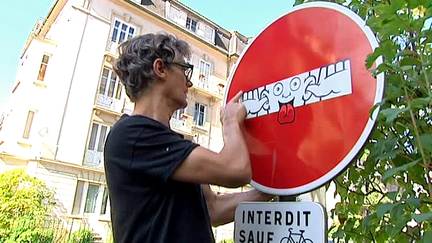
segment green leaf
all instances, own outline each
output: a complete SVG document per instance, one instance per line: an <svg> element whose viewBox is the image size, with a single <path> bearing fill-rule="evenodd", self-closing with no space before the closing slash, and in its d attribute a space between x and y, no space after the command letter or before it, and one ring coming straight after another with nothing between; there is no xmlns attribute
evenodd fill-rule
<svg viewBox="0 0 432 243"><path fill-rule="evenodd" d="M372 116L375 110L379 107L380 107L385 104L386 100L385 97L382 101L374 105L370 111L369 110L369 115L371 119L372 117Z"/></svg>
<svg viewBox="0 0 432 243"><path fill-rule="evenodd" d="M418 214L414 214L413 213L412 218L415 220L419 223L420 223L427 220L431 220L432 218L432 212L427 212L429 213Z"/></svg>
<svg viewBox="0 0 432 243"><path fill-rule="evenodd" d="M377 217L381 218L382 216L391 210L396 206L396 204L390 203L386 203L382 204L378 207L376 213L377 211Z"/></svg>
<svg viewBox="0 0 432 243"><path fill-rule="evenodd" d="M421 159L419 159L417 160L412 162L395 168L388 170L384 172L382 180L384 180L383 181L392 176L401 171L405 171L411 167L417 164Z"/></svg>
<svg viewBox="0 0 432 243"><path fill-rule="evenodd" d="M414 58L408 57L403 58L400 62L400 66L422 66L422 62L419 60Z"/></svg>
<svg viewBox="0 0 432 243"><path fill-rule="evenodd" d="M393 58L396 54L396 50L394 45L391 41L387 40L388 41L383 41L379 47L377 47L373 53L368 55L366 59L366 63L365 64L367 69L370 69L373 65L374 64L376 59L381 56L383 55L384 56L386 60L392 60Z"/></svg>
<svg viewBox="0 0 432 243"><path fill-rule="evenodd" d="M368 229L370 225L369 224L371 220L372 219L376 217L376 214L373 214L366 216L362 222L362 230L363 232L367 232L367 228Z"/></svg>
<svg viewBox="0 0 432 243"><path fill-rule="evenodd" d="M400 216L402 217L394 218L392 218L397 220L393 229L390 234L391 238L394 238L402 232L402 230L406 225L409 220L406 216L404 217ZM403 240L402 242L404 242Z"/></svg>
<svg viewBox="0 0 432 243"><path fill-rule="evenodd" d="M420 207L421 203L421 199L419 198L411 197L405 200L406 202L407 203L416 207Z"/></svg>
<svg viewBox="0 0 432 243"><path fill-rule="evenodd" d="M426 150L430 152L432 152L432 134L427 133L425 134L421 134L419 137L420 142L421 140L422 147Z"/></svg>
<svg viewBox="0 0 432 243"><path fill-rule="evenodd" d="M333 235L333 237L338 238L344 238L345 235L343 230L342 229L338 229Z"/></svg>
<svg viewBox="0 0 432 243"><path fill-rule="evenodd" d="M386 123L390 123L394 121L399 114L408 110L408 108L398 109L400 108L386 108L388 109L383 109L380 113L384 115L385 115L386 119Z"/></svg>
<svg viewBox="0 0 432 243"><path fill-rule="evenodd" d="M430 231L426 231L423 236L421 240L418 242L423 243L428 243L432 242L432 230L428 230Z"/></svg>
<svg viewBox="0 0 432 243"><path fill-rule="evenodd" d="M411 106L414 108L421 107L431 102L432 101L432 97L428 97L424 98L417 98L412 100L411 102Z"/></svg>

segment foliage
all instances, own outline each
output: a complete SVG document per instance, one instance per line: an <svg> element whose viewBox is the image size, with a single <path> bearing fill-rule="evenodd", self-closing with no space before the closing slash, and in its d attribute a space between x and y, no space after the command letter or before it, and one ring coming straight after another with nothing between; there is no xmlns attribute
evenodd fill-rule
<svg viewBox="0 0 432 243"><path fill-rule="evenodd" d="M31 177L22 169L16 169L4 173L0 175L0 242L52 242L52 231L42 229L43 220L46 214L50 213L54 204L53 192L46 187L43 181Z"/></svg>
<svg viewBox="0 0 432 243"><path fill-rule="evenodd" d="M380 110L375 129L364 149L350 167L342 174L334 180L341 201L332 212L335 222L329 233L337 240L343 239L347 242L432 242L431 208L432 198L431 170L432 140L431 115L432 101L431 88L432 74L431 70L432 60L432 31L430 26L425 26L425 21L432 16L432 4L430 0L334 0L350 9L366 20L367 25L373 30L379 43L379 47L365 59L366 68L371 69L372 75L384 74L386 79L385 98L378 106ZM377 67L372 66L378 57L383 57L384 61ZM296 4L301 4L305 0L296 0Z"/></svg>
<svg viewBox="0 0 432 243"><path fill-rule="evenodd" d="M82 228L84 229L80 229L74 232L73 232L68 241L68 243L92 243L94 242L93 238L93 234L91 230Z"/></svg>
<svg viewBox="0 0 432 243"><path fill-rule="evenodd" d="M233 243L234 242L233 239L224 239L220 241L218 242L220 243Z"/></svg>

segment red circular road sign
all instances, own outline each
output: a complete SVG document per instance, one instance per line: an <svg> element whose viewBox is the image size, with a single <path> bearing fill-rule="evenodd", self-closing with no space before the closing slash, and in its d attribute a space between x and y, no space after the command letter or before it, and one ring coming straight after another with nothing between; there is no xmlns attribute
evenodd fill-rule
<svg viewBox="0 0 432 243"><path fill-rule="evenodd" d="M244 93L242 98L248 113L243 130L250 154L253 175L251 184L262 191L278 195L295 195L318 188L336 176L346 168L361 148L372 130L378 109L373 114L371 119L369 113L372 107L382 99L384 82L384 76L380 75L376 80L365 67L365 59L378 45L371 30L366 27L363 20L345 7L333 3L313 2L300 5L277 19L261 31L246 48L230 75L224 99L225 104L241 89ZM382 63L380 58L375 64Z"/></svg>

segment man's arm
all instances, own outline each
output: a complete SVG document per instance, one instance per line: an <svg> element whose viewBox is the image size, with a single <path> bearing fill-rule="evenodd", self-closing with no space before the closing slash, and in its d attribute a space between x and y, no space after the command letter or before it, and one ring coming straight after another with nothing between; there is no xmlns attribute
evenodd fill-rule
<svg viewBox="0 0 432 243"><path fill-rule="evenodd" d="M190 154L174 172L172 178L175 180L199 184L213 184L228 187L236 187L245 185L251 180L251 169L248 149L241 130L241 126L246 116L246 110L243 104L239 102L242 92L239 92L227 105L223 113L222 119L222 126L224 146L220 153L216 153L204 148L200 147L195 148Z"/></svg>
<svg viewBox="0 0 432 243"><path fill-rule="evenodd" d="M270 201L273 197L272 195L266 194L259 191L255 189L245 192L220 195L216 195L211 189L209 185L202 185L203 190L207 205L212 225L216 227L233 221L235 215L235 211L239 203L249 201Z"/></svg>

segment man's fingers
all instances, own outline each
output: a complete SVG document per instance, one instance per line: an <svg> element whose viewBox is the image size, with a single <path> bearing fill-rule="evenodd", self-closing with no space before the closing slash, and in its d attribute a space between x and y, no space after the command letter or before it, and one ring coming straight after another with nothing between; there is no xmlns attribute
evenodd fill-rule
<svg viewBox="0 0 432 243"><path fill-rule="evenodd" d="M231 103L238 103L240 98L241 98L243 93L244 92L240 91L228 102Z"/></svg>

